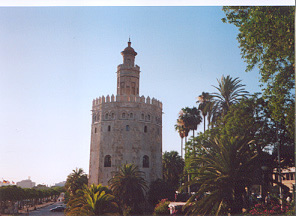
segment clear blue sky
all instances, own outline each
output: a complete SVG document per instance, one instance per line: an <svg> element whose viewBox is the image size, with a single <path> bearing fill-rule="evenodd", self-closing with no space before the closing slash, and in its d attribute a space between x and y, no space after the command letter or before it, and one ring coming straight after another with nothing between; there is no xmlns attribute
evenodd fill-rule
<svg viewBox="0 0 296 216"><path fill-rule="evenodd" d="M244 72L246 66L241 57L236 38L238 31L233 25L221 23L224 16L221 7L26 7L0 7L0 14L0 155L0 180L20 181L29 177L38 184L43 183L50 185L65 180L68 174L77 167L82 167L88 174L90 144L91 110L92 99L104 95L116 93L116 73L117 65L122 63L121 51L126 47L129 35L131 36L132 46L138 53L135 61L141 68L140 95L154 97L163 102L163 151L180 150L180 138L174 127L180 108L196 106L196 99L203 91L214 92L212 85L217 85L217 81L223 74L241 78L247 89L251 93L260 91L258 71ZM197 129L203 131L202 125Z"/></svg>

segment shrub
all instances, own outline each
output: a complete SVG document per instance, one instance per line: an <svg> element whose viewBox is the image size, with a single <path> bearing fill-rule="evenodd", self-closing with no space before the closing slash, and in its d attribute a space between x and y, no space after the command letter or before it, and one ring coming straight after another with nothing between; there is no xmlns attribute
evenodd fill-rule
<svg viewBox="0 0 296 216"><path fill-rule="evenodd" d="M289 206L287 205L283 205L281 209L281 206L276 202L272 202L268 205L262 204L261 203L255 204L255 206L248 212L252 215L280 215L284 214L289 210Z"/></svg>
<svg viewBox="0 0 296 216"><path fill-rule="evenodd" d="M171 203L166 199L162 199L156 206L153 213L154 216L163 215L169 215L170 213L168 205Z"/></svg>

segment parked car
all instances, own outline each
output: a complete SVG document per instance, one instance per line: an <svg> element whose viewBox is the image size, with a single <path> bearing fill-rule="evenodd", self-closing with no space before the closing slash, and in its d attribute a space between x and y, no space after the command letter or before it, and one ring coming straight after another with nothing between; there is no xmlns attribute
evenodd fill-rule
<svg viewBox="0 0 296 216"><path fill-rule="evenodd" d="M61 206L56 207L49 210L52 212L63 212L65 209L65 207Z"/></svg>

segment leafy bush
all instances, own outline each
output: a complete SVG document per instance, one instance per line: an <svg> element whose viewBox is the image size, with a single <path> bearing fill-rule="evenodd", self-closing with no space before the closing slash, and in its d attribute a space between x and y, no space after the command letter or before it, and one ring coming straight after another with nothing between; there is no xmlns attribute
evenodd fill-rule
<svg viewBox="0 0 296 216"><path fill-rule="evenodd" d="M163 215L169 215L170 213L168 205L171 203L166 199L162 199L156 206L153 213L154 216Z"/></svg>
<svg viewBox="0 0 296 216"><path fill-rule="evenodd" d="M284 214L289 211L289 206L287 205L283 205L281 209L281 206L277 203L272 201L270 205L260 204L262 203L255 204L255 206L248 212L252 215L280 215Z"/></svg>

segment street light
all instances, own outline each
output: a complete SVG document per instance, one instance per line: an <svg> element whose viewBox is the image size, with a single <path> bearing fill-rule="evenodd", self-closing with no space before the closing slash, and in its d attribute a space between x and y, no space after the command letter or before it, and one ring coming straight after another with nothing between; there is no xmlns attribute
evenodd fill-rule
<svg viewBox="0 0 296 216"><path fill-rule="evenodd" d="M263 172L262 181L262 185L261 196L263 200L264 204L265 203L266 191L266 179L265 172L269 170L269 167L268 167L264 165L260 167L262 168L261 169Z"/></svg>
<svg viewBox="0 0 296 216"><path fill-rule="evenodd" d="M278 122L276 122L276 139L278 159L278 182L280 183L279 185L279 189L280 203L282 209L282 189L281 185L282 181L281 173L280 158L280 143L278 139Z"/></svg>

